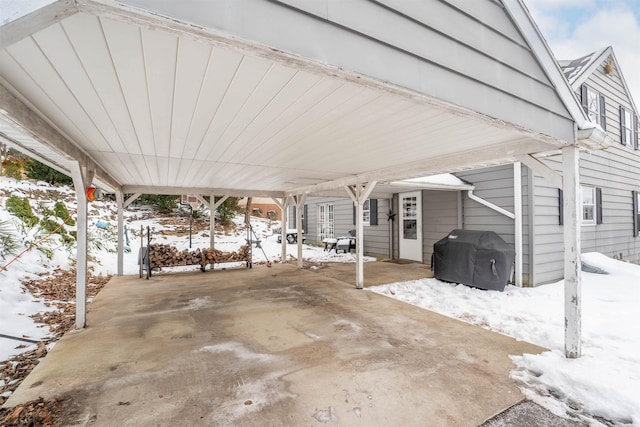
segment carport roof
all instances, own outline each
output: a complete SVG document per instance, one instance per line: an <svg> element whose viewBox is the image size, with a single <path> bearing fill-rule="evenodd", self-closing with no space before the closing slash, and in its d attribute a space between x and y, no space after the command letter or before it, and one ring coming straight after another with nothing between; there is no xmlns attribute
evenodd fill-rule
<svg viewBox="0 0 640 427"><path fill-rule="evenodd" d="M523 118L534 101L499 87L494 98L455 103L402 82L382 80L379 75L355 64L351 71L343 68L332 59L301 55L285 36L276 43L256 36L248 40L244 21L221 28L170 16L166 10L152 11L109 0L61 0L3 26L0 47L0 139L69 174L75 162L95 172L94 183L112 192L173 194L188 193L282 197L289 194L318 193L373 180L386 184L402 179L511 162L521 156L551 152L578 140L598 145L604 141L603 135L594 135L574 95L521 1L505 0L501 6L517 25L509 31L518 32L544 72L525 77L560 100L543 107L539 127L524 125L487 114L472 106L505 102L504 111L515 110ZM241 15L243 2L226 4L231 24ZM201 2L179 3L195 17ZM147 7L164 7L170 3L129 1ZM574 122L586 130L587 138L573 133ZM333 23L327 32L336 28L356 32L355 28ZM389 48L389 40L378 45ZM434 59L420 58L425 64Z"/></svg>

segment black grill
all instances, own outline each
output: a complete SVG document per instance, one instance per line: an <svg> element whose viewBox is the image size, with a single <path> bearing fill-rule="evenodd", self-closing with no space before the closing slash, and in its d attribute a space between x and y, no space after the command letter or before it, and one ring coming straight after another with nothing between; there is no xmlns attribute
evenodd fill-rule
<svg viewBox="0 0 640 427"><path fill-rule="evenodd" d="M456 229L451 232L444 238L434 244L433 261L434 275L438 280L462 284L483 289L503 291L512 274L515 256L515 250L497 234L491 231L460 230Z"/></svg>

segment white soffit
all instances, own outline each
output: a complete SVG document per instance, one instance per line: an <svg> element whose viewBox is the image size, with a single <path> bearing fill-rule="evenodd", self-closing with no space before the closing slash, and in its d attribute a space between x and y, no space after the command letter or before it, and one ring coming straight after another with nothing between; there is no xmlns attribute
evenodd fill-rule
<svg viewBox="0 0 640 427"><path fill-rule="evenodd" d="M395 87L261 47L247 49L248 43L206 35L201 28L189 33L189 25L181 30L163 28L165 18L145 17L144 23L115 14L105 17L98 14L76 13L0 51L0 83L112 176L126 192L177 193L223 191L227 194L275 195L294 192L332 189L366 179L393 180L508 162L519 155L556 149L566 143Z"/></svg>

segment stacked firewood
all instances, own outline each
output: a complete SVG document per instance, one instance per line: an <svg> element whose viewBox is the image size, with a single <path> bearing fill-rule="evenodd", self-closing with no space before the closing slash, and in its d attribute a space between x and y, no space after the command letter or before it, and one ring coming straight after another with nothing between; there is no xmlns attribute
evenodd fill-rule
<svg viewBox="0 0 640 427"><path fill-rule="evenodd" d="M247 245L242 246L237 252L225 252L215 249L208 248L204 249L197 249L194 251L185 250L179 251L174 247L168 244L151 244L149 247L149 263L151 268L160 267L195 265L205 266L209 264L217 263L238 262L251 262L251 247Z"/></svg>

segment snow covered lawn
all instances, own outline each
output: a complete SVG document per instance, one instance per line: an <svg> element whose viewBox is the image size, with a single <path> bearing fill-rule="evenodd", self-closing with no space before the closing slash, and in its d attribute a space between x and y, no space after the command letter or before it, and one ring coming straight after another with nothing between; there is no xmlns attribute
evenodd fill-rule
<svg viewBox="0 0 640 427"><path fill-rule="evenodd" d="M586 413L612 421L619 425L640 425L640 328L637 323L640 312L640 266L614 260L598 253L589 253L582 256L583 261L606 270L608 275L582 273L583 312L582 317L582 358L571 360L564 358L564 281L533 288L519 288L508 285L504 292L481 290L431 279L397 283L369 288L369 290L495 331L548 348L550 351L537 355L512 356L516 367L511 375L521 382L523 393L530 399L546 407L557 415L582 417ZM593 425L603 425L587 415L586 420Z"/></svg>

